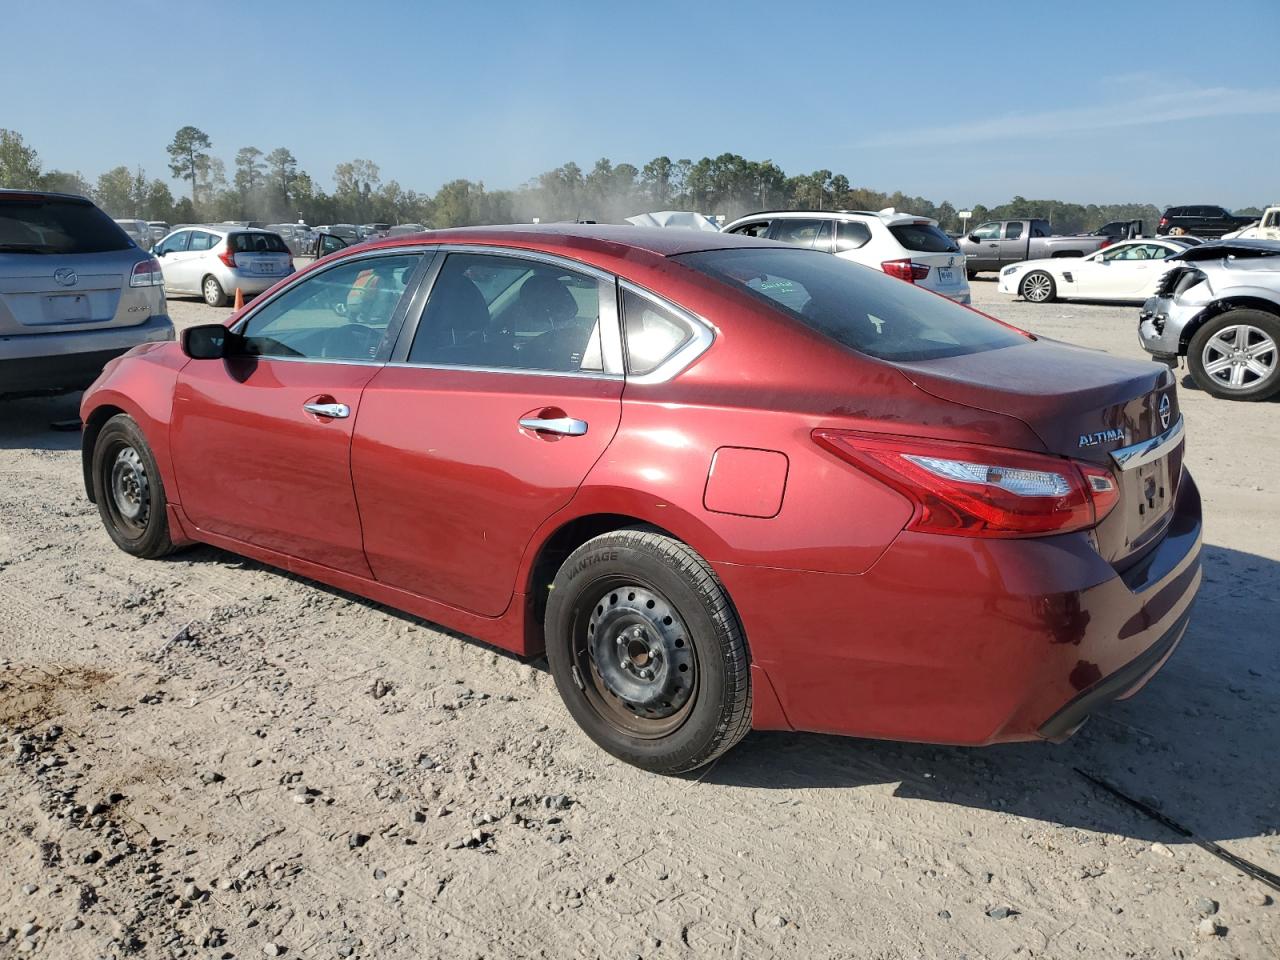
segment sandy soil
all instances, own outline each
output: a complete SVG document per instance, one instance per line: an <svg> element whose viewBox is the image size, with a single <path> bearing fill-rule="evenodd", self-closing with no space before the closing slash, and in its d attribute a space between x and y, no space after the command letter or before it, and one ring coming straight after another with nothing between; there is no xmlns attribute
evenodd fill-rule
<svg viewBox="0 0 1280 960"><path fill-rule="evenodd" d="M701 777L661 779L618 764L591 746L562 709L543 663L526 664L407 616L204 547L158 562L135 561L111 546L82 490L77 434L49 430L49 421L74 415L78 397L4 403L0 412L0 957L444 957L1273 958L1280 954L1280 910L1268 889L1084 782L1075 768L1095 771L1236 853L1280 873L1280 652L1280 449L1276 405L1231 404L1184 388L1190 457L1206 506L1206 581L1183 648L1138 698L1108 708L1069 743L966 750L789 734L754 734ZM978 280L977 303L1037 332L1138 358L1133 307L1013 304ZM184 324L226 314L178 301L172 312Z"/></svg>

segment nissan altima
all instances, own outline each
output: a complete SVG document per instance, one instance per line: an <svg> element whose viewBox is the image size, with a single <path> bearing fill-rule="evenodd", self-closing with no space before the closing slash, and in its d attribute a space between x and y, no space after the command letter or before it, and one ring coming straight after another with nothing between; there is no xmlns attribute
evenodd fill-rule
<svg viewBox="0 0 1280 960"><path fill-rule="evenodd" d="M814 251L752 238L685 231L569 224L444 230L345 249L284 280L224 323L186 329L180 343L144 345L110 364L82 401L84 481L110 536L125 552L151 559L197 541L240 553L445 625L528 658L544 653L568 711L594 741L618 758L658 773L687 771L716 759L754 727L969 745L1067 737L1097 708L1142 687L1180 643L1200 580L1201 517L1198 491L1183 463L1184 429L1169 370L1041 339L884 274Z"/></svg>

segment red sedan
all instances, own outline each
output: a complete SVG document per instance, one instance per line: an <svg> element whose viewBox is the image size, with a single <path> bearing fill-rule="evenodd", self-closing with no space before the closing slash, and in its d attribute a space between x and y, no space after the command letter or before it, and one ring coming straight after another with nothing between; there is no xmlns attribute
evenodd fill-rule
<svg viewBox="0 0 1280 960"><path fill-rule="evenodd" d="M181 342L145 345L109 365L82 401L85 482L112 539L128 553L153 558L197 540L246 555L432 620L527 657L545 653L568 711L604 750L651 771L682 772L713 760L754 727L972 745L1070 735L1097 706L1136 691L1180 642L1200 580L1201 517L1198 491L1183 464L1183 426L1169 369L1036 338L902 281L823 254L752 239L675 230L567 225L446 230L346 249L289 278L223 324L186 329Z"/></svg>

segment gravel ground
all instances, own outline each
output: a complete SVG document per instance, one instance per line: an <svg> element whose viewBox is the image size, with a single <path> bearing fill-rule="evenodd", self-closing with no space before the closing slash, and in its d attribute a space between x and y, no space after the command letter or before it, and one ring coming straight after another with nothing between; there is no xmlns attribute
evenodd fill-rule
<svg viewBox="0 0 1280 960"><path fill-rule="evenodd" d="M206 547L157 562L136 561L112 547L82 489L77 436L47 426L75 414L78 397L10 402L0 407L0 944L0 957L453 957L1268 958L1280 956L1280 911L1267 888L1091 786L1075 770L1094 771L1238 854L1279 873L1280 656L1276 648L1280 575L1277 404L1231 404L1184 387L1189 462L1206 498L1206 576L1197 612L1180 652L1140 696L1107 709L1068 743L956 749L779 733L753 734L711 769L689 779L652 777L610 760L576 731L541 661L527 664L413 618ZM977 305L1039 333L1138 358L1134 307L1010 303L986 279L974 283ZM195 302L172 303L180 325L226 315Z"/></svg>

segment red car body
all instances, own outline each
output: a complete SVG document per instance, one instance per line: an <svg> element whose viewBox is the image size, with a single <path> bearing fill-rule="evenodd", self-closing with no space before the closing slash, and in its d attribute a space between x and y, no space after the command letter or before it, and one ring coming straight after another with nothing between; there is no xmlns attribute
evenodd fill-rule
<svg viewBox="0 0 1280 960"><path fill-rule="evenodd" d="M1167 369L1025 336L1023 345L940 360L893 363L857 353L680 260L691 251L767 244L697 232L573 226L558 228L474 228L388 240L341 252L284 281L241 314L326 265L372 251L502 249L563 257L652 292L707 322L715 341L672 379L555 376L381 363L191 361L177 344L148 345L111 364L82 400L86 452L108 416L125 411L141 426L161 472L174 539L210 543L407 611L526 657L542 650L542 599L559 560L595 533L643 522L685 542L711 564L736 608L751 652L752 726L972 745L1069 735L1096 705L1134 692L1161 666L1181 638L1200 578L1201 517L1198 492L1184 468L1175 388ZM946 535L919 529L920 506L892 482L838 452L846 434L1015 451L1096 467L1119 484L1119 503L1098 523L1071 532L1030 537ZM591 424L584 436L547 436L516 425L530 415L579 418ZM1119 469L1110 453L1121 446L1144 463L1161 454L1158 481ZM335 421L303 414L302 404L320 399L350 405L352 416Z"/></svg>

